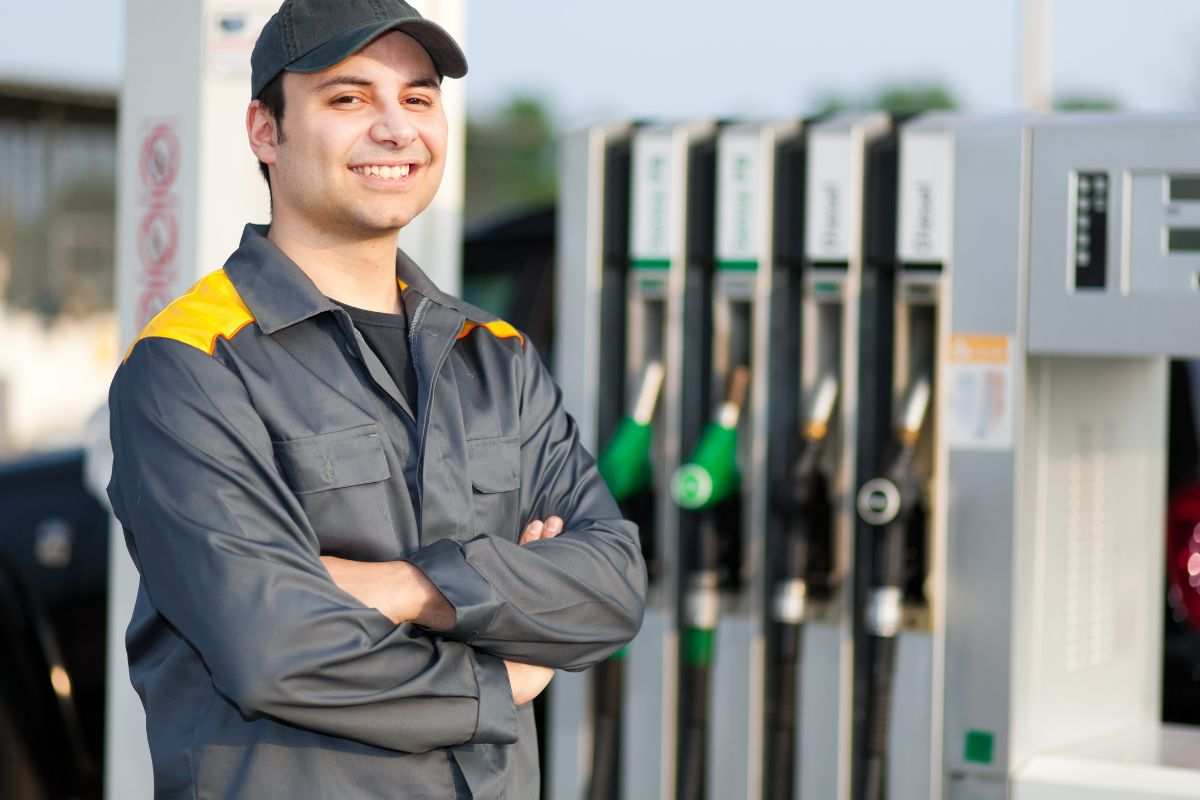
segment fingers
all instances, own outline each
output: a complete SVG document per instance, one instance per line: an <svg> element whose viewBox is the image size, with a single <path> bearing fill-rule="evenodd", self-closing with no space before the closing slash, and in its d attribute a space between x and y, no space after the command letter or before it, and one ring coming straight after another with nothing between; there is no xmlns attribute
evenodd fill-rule
<svg viewBox="0 0 1200 800"><path fill-rule="evenodd" d="M528 524L519 539L519 545L525 545L541 538L545 527L541 520L534 520Z"/></svg>
<svg viewBox="0 0 1200 800"><path fill-rule="evenodd" d="M544 523L540 520L535 520L529 523L519 538L519 544L524 545L540 539L552 538L562 532L564 524L562 519L557 516L551 516Z"/></svg>

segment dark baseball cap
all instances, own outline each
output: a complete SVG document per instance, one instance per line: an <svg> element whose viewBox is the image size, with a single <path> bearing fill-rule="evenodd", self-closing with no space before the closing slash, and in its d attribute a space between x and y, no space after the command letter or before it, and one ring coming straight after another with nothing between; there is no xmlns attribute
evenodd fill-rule
<svg viewBox="0 0 1200 800"><path fill-rule="evenodd" d="M251 56L252 76L252 97L257 97L268 83L283 71L316 72L334 65L357 52L386 32L399 30L413 37L427 51L440 75L459 79L467 73L466 59L459 45L442 27L424 18L404 0L285 0L278 11L268 20L257 40Z"/></svg>

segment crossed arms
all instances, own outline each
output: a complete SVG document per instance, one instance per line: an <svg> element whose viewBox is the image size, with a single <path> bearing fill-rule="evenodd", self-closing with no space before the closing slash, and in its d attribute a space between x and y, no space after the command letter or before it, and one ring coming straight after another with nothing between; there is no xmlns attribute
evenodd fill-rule
<svg viewBox="0 0 1200 800"><path fill-rule="evenodd" d="M336 585L365 605L374 608L397 625L410 621L434 632L445 632L454 626L455 610L433 583L418 569L407 561L383 562L359 562L331 556L322 556L321 560ZM537 697L553 679L554 669L545 666L506 660L505 665L515 705L524 705ZM522 546L535 541L553 538L563 531L563 519L552 515L547 521L533 520L526 527L517 541Z"/></svg>
<svg viewBox="0 0 1200 800"><path fill-rule="evenodd" d="M646 577L635 530L619 513L560 403L559 394L530 344L526 346L521 402L521 462L524 511L533 519L550 521L552 511L564 520L562 533L522 544L494 536L437 541L390 565L372 565L380 576L402 575L400 596L368 606L337 583L355 586L341 564L321 560L318 537L276 465L270 436L238 377L219 361L189 346L166 339L145 339L134 348L109 390L115 471L108 491L151 605L201 658L217 690L247 717L269 716L316 731L409 753L469 743L511 744L517 737L516 705L541 690L547 674L515 664L579 670L602 660L633 637L641 623Z"/></svg>

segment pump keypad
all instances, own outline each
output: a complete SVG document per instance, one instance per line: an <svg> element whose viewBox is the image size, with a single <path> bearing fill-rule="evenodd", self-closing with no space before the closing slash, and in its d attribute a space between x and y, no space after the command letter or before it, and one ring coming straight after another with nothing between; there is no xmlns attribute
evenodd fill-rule
<svg viewBox="0 0 1200 800"><path fill-rule="evenodd" d="M1109 201L1109 181L1107 172L1076 172L1074 247L1072 251L1074 262L1074 285L1076 289L1104 289L1106 284L1107 260L1107 228Z"/></svg>

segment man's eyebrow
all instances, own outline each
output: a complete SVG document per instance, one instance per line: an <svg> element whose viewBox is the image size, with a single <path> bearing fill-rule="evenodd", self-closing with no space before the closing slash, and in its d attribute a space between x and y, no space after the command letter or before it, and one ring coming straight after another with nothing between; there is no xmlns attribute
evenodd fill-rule
<svg viewBox="0 0 1200 800"><path fill-rule="evenodd" d="M441 83L437 78L430 76L415 79L406 84L406 88L410 89L421 88L431 89L440 92L441 87Z"/></svg>
<svg viewBox="0 0 1200 800"><path fill-rule="evenodd" d="M369 87L374 85L372 81L358 76L348 75L336 75L315 87L314 91L321 91L334 86L341 85L347 85Z"/></svg>
<svg viewBox="0 0 1200 800"><path fill-rule="evenodd" d="M344 85L364 87L374 87L374 82L363 77L351 75L336 75L316 86L313 91L319 92L335 86ZM425 88L440 91L441 85L437 78L430 76L415 79L406 84L406 89Z"/></svg>

